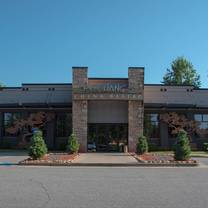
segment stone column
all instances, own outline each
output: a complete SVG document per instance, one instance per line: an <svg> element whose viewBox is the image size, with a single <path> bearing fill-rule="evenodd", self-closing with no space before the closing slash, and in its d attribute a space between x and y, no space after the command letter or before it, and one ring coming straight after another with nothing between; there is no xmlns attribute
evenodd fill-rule
<svg viewBox="0 0 208 208"><path fill-rule="evenodd" d="M3 138L3 114L4 113L0 112L0 145L2 145L2 144L3 140L2 142Z"/></svg>
<svg viewBox="0 0 208 208"><path fill-rule="evenodd" d="M73 98L72 105L72 119L73 133L75 133L77 137L80 144L80 152L87 152L87 143L88 115L88 101L86 100L74 100ZM87 87L88 81L87 70L88 72L87 67L73 67L73 89L78 88L83 88Z"/></svg>
<svg viewBox="0 0 208 208"><path fill-rule="evenodd" d="M136 67L130 67L128 71L128 81L129 93L131 93L142 96L141 97L141 99L137 100L129 100L128 103L128 144L129 152L135 152L136 148L137 140L139 136L143 135L143 127L144 107L143 101L144 87L144 68Z"/></svg>

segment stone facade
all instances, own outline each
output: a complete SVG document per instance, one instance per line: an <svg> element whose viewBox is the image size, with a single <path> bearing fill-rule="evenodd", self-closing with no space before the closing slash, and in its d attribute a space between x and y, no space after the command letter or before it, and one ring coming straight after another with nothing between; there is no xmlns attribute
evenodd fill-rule
<svg viewBox="0 0 208 208"><path fill-rule="evenodd" d="M143 123L144 107L143 103L144 85L144 68L131 67L128 71L128 84L129 90L130 92L140 96L142 98L139 100L134 100L136 101L129 100L128 105L128 135L129 133L128 140L128 144L129 152L135 152L136 150L136 145L138 138L138 136L143 135Z"/></svg>
<svg viewBox="0 0 208 208"><path fill-rule="evenodd" d="M77 137L80 144L80 152L86 152L87 150L87 139L88 121L88 105L87 101L75 101L77 100L73 101L73 105L72 109L73 113L72 112L73 129L73 133L75 133Z"/></svg>
<svg viewBox="0 0 208 208"><path fill-rule="evenodd" d="M79 141L80 145L80 152L86 152L87 150L87 139L88 119L88 101L86 100L77 100L73 99L72 104L72 119L73 133L75 133ZM87 87L88 80L87 73L87 68L85 67L74 67L73 70L73 88L71 89L78 88L83 88ZM74 94L73 90L72 93Z"/></svg>
<svg viewBox="0 0 208 208"><path fill-rule="evenodd" d="M143 100L144 88L144 68L142 67L129 67L128 70L128 88L130 92L141 95Z"/></svg>
<svg viewBox="0 0 208 208"><path fill-rule="evenodd" d="M116 101L123 100L128 101L128 109L126 109L128 112L128 130L129 134L128 139L128 145L130 153L136 151L136 145L138 136L143 134L143 116L144 110L143 103L144 81L144 68L136 67L130 67L128 70L128 88L119 90L117 89L114 91L113 89L108 91L100 89L96 91L93 89L92 91L88 84L87 67L73 67L73 92L72 111L73 131L77 136L80 143L80 152L87 152L87 143L88 121L88 100L118 100Z"/></svg>
<svg viewBox="0 0 208 208"><path fill-rule="evenodd" d="M74 67L72 68L73 72L73 89L80 88L86 88L88 84L88 68L86 67Z"/></svg>
<svg viewBox="0 0 208 208"><path fill-rule="evenodd" d="M143 103L142 101L129 101L128 104L128 136L128 148L129 152L135 152L136 150L136 145L138 140L138 136L144 135L143 134L143 116L144 112Z"/></svg>
<svg viewBox="0 0 208 208"><path fill-rule="evenodd" d="M0 112L0 145L2 145L3 131L3 113Z"/></svg>

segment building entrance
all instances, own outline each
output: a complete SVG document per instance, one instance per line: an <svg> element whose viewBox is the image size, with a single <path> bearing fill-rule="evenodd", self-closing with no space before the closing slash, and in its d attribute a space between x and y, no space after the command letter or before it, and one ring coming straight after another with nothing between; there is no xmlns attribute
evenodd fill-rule
<svg viewBox="0 0 208 208"><path fill-rule="evenodd" d="M124 146L128 144L128 124L88 124L88 151L105 152L123 152L124 150Z"/></svg>

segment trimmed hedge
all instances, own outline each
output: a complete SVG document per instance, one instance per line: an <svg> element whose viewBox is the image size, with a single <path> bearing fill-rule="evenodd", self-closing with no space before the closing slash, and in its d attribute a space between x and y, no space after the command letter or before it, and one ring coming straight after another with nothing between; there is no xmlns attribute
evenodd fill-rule
<svg viewBox="0 0 208 208"><path fill-rule="evenodd" d="M174 156L175 160L180 161L178 160L185 161L186 161L190 159L191 151L191 150L188 137L186 131L182 130L180 130L180 132L178 134L176 142L173 149L174 153Z"/></svg>
<svg viewBox="0 0 208 208"><path fill-rule="evenodd" d="M138 139L137 147L136 147L138 155L139 154L143 154L147 152L148 152L148 145L147 138L144 136L140 136Z"/></svg>
<svg viewBox="0 0 208 208"><path fill-rule="evenodd" d="M80 144L78 142L77 138L75 134L71 134L71 136L69 138L68 143L66 148L67 152L71 153L74 154L72 153L77 153L79 150Z"/></svg>
<svg viewBox="0 0 208 208"><path fill-rule="evenodd" d="M42 135L42 131L38 130L39 131L35 131L34 136L33 134L32 142L29 148L29 153L28 151L29 156L33 158L34 159L41 159L47 152L47 148Z"/></svg>

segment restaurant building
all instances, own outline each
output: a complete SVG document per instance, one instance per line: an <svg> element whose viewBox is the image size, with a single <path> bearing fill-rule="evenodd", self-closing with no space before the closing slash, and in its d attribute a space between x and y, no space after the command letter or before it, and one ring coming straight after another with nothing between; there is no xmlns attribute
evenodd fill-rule
<svg viewBox="0 0 208 208"><path fill-rule="evenodd" d="M202 130L208 129L208 89L196 89L192 86L170 86L159 84L144 84L144 67L128 67L128 78L88 78L88 67L73 67L72 72L73 78L72 83L46 84L24 84L20 87L4 87L0 88L0 146L3 148L14 148L18 147L19 137L19 132L13 133L7 131L16 121L27 117L32 113L43 112L53 114L53 118L46 123L43 129L44 138L48 148L57 150L64 149L68 138L71 133L75 133L80 143L80 152L86 152L90 150L97 151L123 151L126 147L129 152L134 152L136 147L137 140L139 135L143 135L144 129L148 128L150 132L148 140L151 147L156 148L167 149L171 148L175 140L175 137L166 123L160 120L160 114L171 112L185 115L188 119L198 121ZM192 148L201 149L203 144L208 138L206 134L193 134L191 141Z"/></svg>

